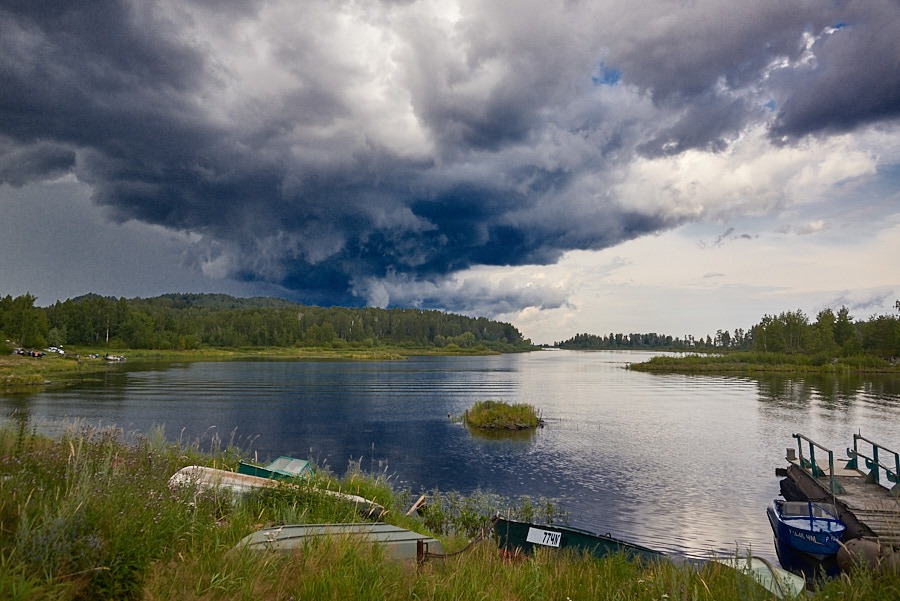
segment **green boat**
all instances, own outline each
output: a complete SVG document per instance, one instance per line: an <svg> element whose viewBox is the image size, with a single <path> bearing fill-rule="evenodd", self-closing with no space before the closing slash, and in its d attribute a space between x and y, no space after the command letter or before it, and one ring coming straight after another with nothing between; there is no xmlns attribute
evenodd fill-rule
<svg viewBox="0 0 900 601"><path fill-rule="evenodd" d="M539 525L508 519L498 515L494 520L494 531L497 537L499 547L506 551L519 554L532 554L535 548L544 547L562 549L570 549L600 557L618 553L622 553L631 560L656 561L666 559L665 554L645 547L617 539L609 535L600 535L584 530L563 526Z"/></svg>
<svg viewBox="0 0 900 601"><path fill-rule="evenodd" d="M609 535L600 535L583 530L564 526L536 525L504 518L498 514L493 521L499 547L504 551L519 554L532 554L535 548L545 547L561 549L570 549L600 558L606 556L621 553L630 560L648 563L671 559L661 552L614 538ZM751 557L747 559L733 559L715 562L736 570L750 578L780 599L792 599L804 593L806 583L802 578L775 566L766 560L758 557Z"/></svg>
<svg viewBox="0 0 900 601"><path fill-rule="evenodd" d="M309 478L312 474L312 469L310 463L305 460L282 456L272 462L264 467L241 461L238 467L238 473L241 474L265 478L281 480L296 478Z"/></svg>

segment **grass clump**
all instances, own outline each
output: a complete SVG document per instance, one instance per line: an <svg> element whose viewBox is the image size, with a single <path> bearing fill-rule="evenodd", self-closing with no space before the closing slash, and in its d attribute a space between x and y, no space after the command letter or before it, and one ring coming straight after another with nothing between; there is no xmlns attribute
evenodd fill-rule
<svg viewBox="0 0 900 601"><path fill-rule="evenodd" d="M427 494L427 503L420 511L425 527L435 535L460 535L474 539L482 530L488 526L493 516L499 513L523 521L545 524L568 524L569 516L558 504L544 497L510 499L497 494L478 490L466 496L455 491L443 492L436 489Z"/></svg>
<svg viewBox="0 0 900 601"><path fill-rule="evenodd" d="M534 406L522 403L510 404L505 402L489 400L485 401L478 401L463 415L463 421L470 427L489 430L513 430L532 429L543 425L543 421Z"/></svg>

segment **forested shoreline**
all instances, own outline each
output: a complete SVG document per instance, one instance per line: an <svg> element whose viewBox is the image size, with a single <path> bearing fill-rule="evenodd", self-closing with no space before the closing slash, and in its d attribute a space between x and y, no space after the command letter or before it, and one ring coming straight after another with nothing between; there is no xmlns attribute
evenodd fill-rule
<svg viewBox="0 0 900 601"><path fill-rule="evenodd" d="M277 347L328 347L332 348L393 346L398 347L427 346L449 349L486 349L503 352L529 350L532 346L513 325L506 323L431 310L408 308L383 309L370 307L358 308L308 306L278 298L239 298L217 294L169 294L151 298L118 299L91 294L41 307L35 305L36 297L26 294L15 298L8 295L0 300L0 331L9 339L26 348L69 345L126 349L190 350L204 348Z"/></svg>
<svg viewBox="0 0 900 601"><path fill-rule="evenodd" d="M836 312L829 308L819 312L813 322L800 310L784 312L776 316L765 315L759 323L746 330L736 329L732 335L728 330L717 330L716 335L696 338L692 336L678 337L656 334L622 334L596 335L584 333L555 344L557 348L589 350L616 350L633 349L707 352L748 351L784 357L803 358L809 365L821 364L841 358L867 356L888 360L900 359L900 318L893 315L874 315L866 320L855 320L845 306ZM900 312L900 300L895 305Z"/></svg>

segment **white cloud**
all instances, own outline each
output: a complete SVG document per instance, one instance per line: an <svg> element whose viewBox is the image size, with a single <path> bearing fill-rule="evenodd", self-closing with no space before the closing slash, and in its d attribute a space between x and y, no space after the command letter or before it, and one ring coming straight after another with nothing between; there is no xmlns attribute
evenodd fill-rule
<svg viewBox="0 0 900 601"><path fill-rule="evenodd" d="M784 236L774 232L762 232L754 239L739 238L718 247L700 246L696 242L709 228L699 224L680 228L658 236L648 236L599 252L571 251L557 265L543 269L546 279L564 281L574 286L568 305L542 312L531 308L499 317L517 325L528 336L539 342L555 342L582 332L599 334L641 332L654 332L676 336L714 334L717 329L749 328L764 315L800 308L812 316L826 306L866 307L857 317L866 317L871 313L892 313L894 299L900 298L900 273L892 267L900 247L900 211L885 216L881 229L846 240L841 232L823 230L818 236Z"/></svg>
<svg viewBox="0 0 900 601"><path fill-rule="evenodd" d="M725 222L741 215L764 215L783 210L797 204L815 202L839 182L874 174L877 163L875 149L861 148L858 141L850 136L807 140L796 146L772 146L766 136L766 128L760 125L747 130L723 152L715 153L690 150L673 157L640 158L630 163L622 182L614 188L622 207L635 208L650 214L660 213L685 221Z"/></svg>
<svg viewBox="0 0 900 601"><path fill-rule="evenodd" d="M798 228L798 234L809 234L821 232L826 230L830 227L828 223L822 220L815 220L808 223Z"/></svg>

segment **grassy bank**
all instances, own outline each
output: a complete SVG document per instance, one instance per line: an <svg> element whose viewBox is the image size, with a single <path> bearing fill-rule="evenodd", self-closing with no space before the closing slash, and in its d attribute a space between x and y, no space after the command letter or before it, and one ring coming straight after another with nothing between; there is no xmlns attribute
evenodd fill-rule
<svg viewBox="0 0 900 601"><path fill-rule="evenodd" d="M48 355L41 358L36 358L9 354L0 356L0 390L21 387L27 387L46 384L58 379L74 375L81 371L88 372L92 368L84 366L75 360L68 360L58 355ZM102 361L98 360L96 364L96 370L105 369Z"/></svg>
<svg viewBox="0 0 900 601"><path fill-rule="evenodd" d="M768 372L801 373L900 373L900 366L872 356L859 356L839 358L798 354L751 352L731 352L722 354L692 354L681 356L664 355L654 357L645 362L630 364L627 368L636 371L668 373L700 373L704 372L727 373L759 373Z"/></svg>
<svg viewBox="0 0 900 601"><path fill-rule="evenodd" d="M119 364L106 362L103 357L107 355L125 356L129 364L146 362L183 361L221 361L250 359L289 360L322 360L385 361L406 360L409 356L422 355L451 356L460 355L495 355L500 353L482 347L466 348L449 345L443 348L429 347L379 347L375 348L355 347L244 347L232 349L209 348L190 350L169 350L75 347L68 347L66 357L51 352L40 358L29 357L9 354L0 354L0 389L23 388L53 383L64 384L71 376L100 372L114 367Z"/></svg>
<svg viewBox="0 0 900 601"><path fill-rule="evenodd" d="M68 599L371 599L375 600L442 599L653 599L741 600L770 598L768 594L734 572L712 563L698 569L670 564L639 565L617 557L600 560L542 552L532 559L511 561L500 554L490 539L446 560L433 560L420 567L385 561L381 550L350 540L319 540L293 554L275 555L233 550L239 539L261 527L274 524L360 521L351 506L316 492L313 487L333 488L374 499L389 509L386 520L405 528L442 537L447 551L458 550L498 510L538 521L547 518L544 502L519 501L510 505L494 495L435 495L424 518L404 516L415 495L394 489L385 474L363 474L356 462L340 478L321 468L312 483L259 491L239 501L220 493L168 489L167 478L181 467L194 464L233 468L242 451L223 441L204 453L194 444L167 444L161 430L142 436L72 424L51 439L35 433L30 424L8 420L0 424L0 598L8 600ZM818 593L824 599L895 599L899 589L898 578L860 571L829 584Z"/></svg>

